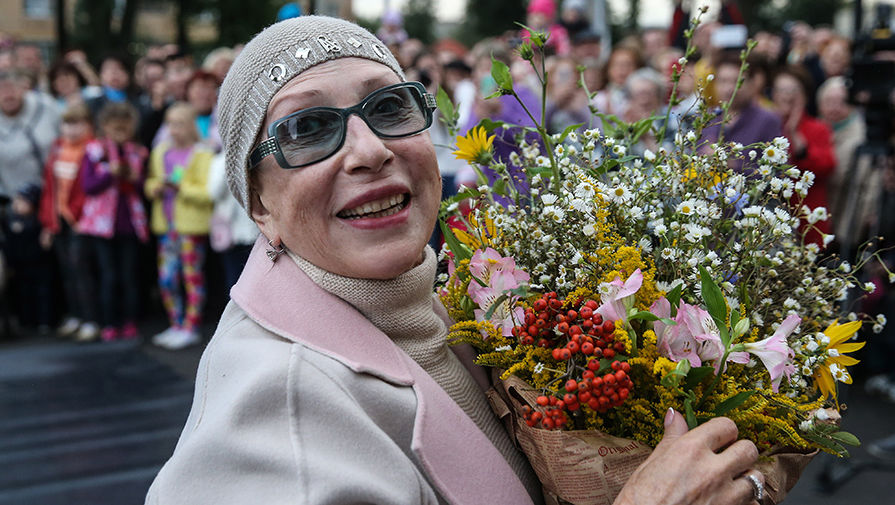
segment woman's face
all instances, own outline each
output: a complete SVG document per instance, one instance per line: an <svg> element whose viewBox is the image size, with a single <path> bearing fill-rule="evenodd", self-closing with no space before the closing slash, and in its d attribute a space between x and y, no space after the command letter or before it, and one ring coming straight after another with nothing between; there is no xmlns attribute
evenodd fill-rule
<svg viewBox="0 0 895 505"><path fill-rule="evenodd" d="M58 73L53 81L52 85L57 94L61 97L68 97L79 93L80 89L78 77L71 73L62 71Z"/></svg>
<svg viewBox="0 0 895 505"><path fill-rule="evenodd" d="M636 68L636 62L634 56L629 52L625 50L620 50L612 55L608 64L608 75L610 82L620 86L624 84L627 78Z"/></svg>
<svg viewBox="0 0 895 505"><path fill-rule="evenodd" d="M775 78L772 93L772 99L779 113L784 117L788 117L794 114L801 115L805 105L805 98L804 93L797 79L791 75L785 74L780 74Z"/></svg>
<svg viewBox="0 0 895 505"><path fill-rule="evenodd" d="M291 250L321 268L340 275L358 278L387 279L396 277L419 263L425 246L433 230L441 193L441 182L433 146L427 132L401 139L381 139L374 134L360 117L353 115L348 117L345 142L332 157L302 168L282 169L270 155L253 169L252 214L265 236L275 243L281 242ZM273 98L268 108L262 138L272 122L296 111L317 106L345 108L357 104L370 93L382 87L400 82L399 78L388 66L365 59L343 58L312 67L288 82Z"/></svg>

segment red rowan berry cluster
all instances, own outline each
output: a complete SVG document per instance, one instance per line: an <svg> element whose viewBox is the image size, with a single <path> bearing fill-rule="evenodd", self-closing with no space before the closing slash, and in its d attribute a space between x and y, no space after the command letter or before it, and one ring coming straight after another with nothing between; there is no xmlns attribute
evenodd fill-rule
<svg viewBox="0 0 895 505"><path fill-rule="evenodd" d="M629 376L630 364L613 358L625 351L624 343L614 340L615 324L611 321L605 321L596 311L599 305L594 299L572 304L564 308L565 302L557 298L556 292L549 292L538 299L526 310L524 325L514 328L513 332L522 345L536 345L546 348L552 348L552 357L557 361L567 361L568 375L562 391L556 396L543 395L537 398L537 404L542 409L523 408L523 417L529 426L560 430L568 421L567 412L573 414L584 406L596 412L603 413L622 404L631 392L634 384Z"/></svg>

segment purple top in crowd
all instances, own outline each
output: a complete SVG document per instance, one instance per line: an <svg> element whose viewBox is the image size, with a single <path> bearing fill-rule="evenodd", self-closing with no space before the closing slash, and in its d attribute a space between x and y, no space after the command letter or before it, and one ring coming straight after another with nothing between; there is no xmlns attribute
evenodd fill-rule
<svg viewBox="0 0 895 505"><path fill-rule="evenodd" d="M89 157L85 156L82 165L82 186L87 195L98 195L114 184L118 185L119 198L117 200L117 206L115 220L115 236L137 235L132 223L128 200L129 199L121 196L132 193L142 195L142 179L135 182L113 175L107 169L99 170L99 164L92 163ZM126 165L129 160L125 153L126 149L118 145L119 157Z"/></svg>

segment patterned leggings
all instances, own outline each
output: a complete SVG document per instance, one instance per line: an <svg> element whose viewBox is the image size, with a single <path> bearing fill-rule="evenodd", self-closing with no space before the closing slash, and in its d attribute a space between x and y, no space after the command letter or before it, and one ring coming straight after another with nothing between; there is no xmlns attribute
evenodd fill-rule
<svg viewBox="0 0 895 505"><path fill-rule="evenodd" d="M205 298L205 283L203 268L206 252L206 237L202 235L183 235L171 231L158 237L158 277L162 300L172 327L193 331L197 329L201 322L202 310ZM186 299L186 305L181 292L181 282Z"/></svg>

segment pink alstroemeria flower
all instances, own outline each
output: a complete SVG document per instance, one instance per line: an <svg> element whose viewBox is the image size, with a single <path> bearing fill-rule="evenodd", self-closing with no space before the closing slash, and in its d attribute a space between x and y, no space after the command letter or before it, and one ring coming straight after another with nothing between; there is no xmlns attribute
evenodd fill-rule
<svg viewBox="0 0 895 505"><path fill-rule="evenodd" d="M772 390L778 393L780 381L785 374L788 378L796 369L792 361L795 352L787 345L787 337L801 324L801 318L795 314L791 314L780 324L772 336L757 342L744 344L746 352L730 352L730 360L738 363L745 364L749 362L749 353L753 354L760 359L769 372L772 382Z"/></svg>
<svg viewBox="0 0 895 505"><path fill-rule="evenodd" d="M486 283L485 287L474 279L469 283L467 291L470 297L480 308L473 310L477 321L485 321L485 315L488 311L502 295L528 281L530 277L526 271L515 269L515 260L511 257L501 257L499 253L490 247L484 251L478 250L470 260L470 272L479 280ZM500 329L503 336L511 336L513 327L524 321L524 310L516 305L518 297L510 296L494 308L489 321Z"/></svg>
<svg viewBox="0 0 895 505"><path fill-rule="evenodd" d="M720 359L723 355L724 350L718 329L709 313L701 308L681 301L675 319L676 325L668 325L661 321L655 321L652 326L657 337L657 346L661 354L671 360L677 362L687 358L693 367L701 366L705 362L712 361L716 375L720 370ZM670 318L670 303L663 297L654 302L650 310L653 314L661 318Z"/></svg>
<svg viewBox="0 0 895 505"><path fill-rule="evenodd" d="M620 277L616 277L616 279L609 283L604 283L600 285L601 298L602 305L596 310L605 320L616 321L621 320L627 323L627 314L628 308L633 304L634 294L641 288L643 281L643 276L641 270L637 269L626 281L622 282Z"/></svg>
<svg viewBox="0 0 895 505"><path fill-rule="evenodd" d="M480 249L476 251L470 261L469 266L470 272L473 276L487 284L492 285L490 280L493 275L500 274L506 274L511 276L517 284L507 289L513 289L523 282L527 282L531 279L529 275L526 271L516 269L514 257L502 257L497 251L489 247L483 251Z"/></svg>
<svg viewBox="0 0 895 505"><path fill-rule="evenodd" d="M657 337L657 346L660 354L675 362L687 359L693 368L701 365L701 359L697 353L699 345L689 327L682 322L687 313L687 304L681 302L674 325L670 325L660 321L655 321L652 326ZM651 306L650 312L661 318L670 318L671 310L670 304L666 298L662 297Z"/></svg>

